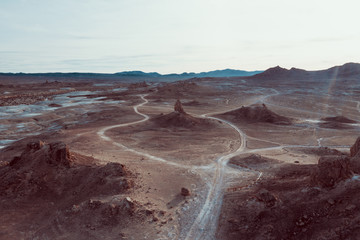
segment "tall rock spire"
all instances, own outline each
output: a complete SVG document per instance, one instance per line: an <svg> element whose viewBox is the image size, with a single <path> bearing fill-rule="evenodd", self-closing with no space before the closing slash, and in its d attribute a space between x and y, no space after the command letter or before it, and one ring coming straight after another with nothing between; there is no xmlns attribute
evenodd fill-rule
<svg viewBox="0 0 360 240"><path fill-rule="evenodd" d="M185 114L185 112L181 103L179 99L178 99L175 104L174 107L174 109L176 112Z"/></svg>

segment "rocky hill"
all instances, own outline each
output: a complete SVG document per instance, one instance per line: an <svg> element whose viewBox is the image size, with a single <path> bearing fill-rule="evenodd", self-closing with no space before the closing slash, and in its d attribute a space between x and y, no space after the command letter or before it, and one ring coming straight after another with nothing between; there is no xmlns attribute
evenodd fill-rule
<svg viewBox="0 0 360 240"><path fill-rule="evenodd" d="M249 79L268 80L316 80L331 79L335 78L339 79L358 78L360 77L360 63L347 63L341 66L336 66L325 70L313 71L307 71L302 69L292 68L290 70L283 68L279 66L267 69L267 70L261 73L248 77Z"/></svg>
<svg viewBox="0 0 360 240"><path fill-rule="evenodd" d="M170 113L166 114L162 114L151 119L150 121L156 125L164 128L171 127L192 128L207 128L215 125L216 123L212 120L202 118L198 118L190 115L191 114L186 113L180 101L181 100L177 100L174 106L174 111Z"/></svg>
<svg viewBox="0 0 360 240"><path fill-rule="evenodd" d="M343 116L334 116L336 117L331 117L321 118L322 122L318 123L319 127L325 128L336 129L349 129L354 127L350 124L354 124L358 122Z"/></svg>
<svg viewBox="0 0 360 240"><path fill-rule="evenodd" d="M272 111L264 104L257 104L245 107L244 106L240 108L239 108L219 115L217 116L226 118L235 122L254 123L269 123L274 124L287 125L291 124L291 119L277 114Z"/></svg>

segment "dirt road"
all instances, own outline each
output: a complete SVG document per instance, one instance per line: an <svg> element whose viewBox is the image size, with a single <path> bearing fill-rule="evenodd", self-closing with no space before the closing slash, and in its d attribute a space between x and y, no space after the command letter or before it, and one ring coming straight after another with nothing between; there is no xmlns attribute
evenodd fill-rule
<svg viewBox="0 0 360 240"><path fill-rule="evenodd" d="M197 239L215 239L215 233L222 204L223 192L224 178L225 168L230 158L240 153L245 150L246 144L246 136L238 127L231 123L225 120L219 118L203 115L203 117L220 121L228 125L237 131L239 135L241 143L237 150L229 154L221 156L216 160L215 171L213 179L205 202L198 216L189 231L187 235L186 239L190 240Z"/></svg>

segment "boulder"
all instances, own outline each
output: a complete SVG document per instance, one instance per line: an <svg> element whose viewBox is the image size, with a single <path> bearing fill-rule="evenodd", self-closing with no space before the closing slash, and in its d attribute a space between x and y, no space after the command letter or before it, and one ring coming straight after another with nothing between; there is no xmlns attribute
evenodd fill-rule
<svg viewBox="0 0 360 240"><path fill-rule="evenodd" d="M343 180L347 179L351 177L353 173L350 166L350 159L346 156L338 156L331 155L327 156L323 156L319 159L317 167L312 177L312 182L323 187L333 187L337 183Z"/></svg>
<svg viewBox="0 0 360 240"><path fill-rule="evenodd" d="M184 188L181 188L181 195L184 196L190 196L191 194L190 195L190 190L186 188L182 187Z"/></svg>

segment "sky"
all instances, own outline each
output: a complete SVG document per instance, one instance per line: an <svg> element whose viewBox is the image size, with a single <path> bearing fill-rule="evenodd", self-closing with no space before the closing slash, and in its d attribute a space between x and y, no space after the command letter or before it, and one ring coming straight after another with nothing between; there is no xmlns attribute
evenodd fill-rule
<svg viewBox="0 0 360 240"><path fill-rule="evenodd" d="M229 68L244 70L262 70L279 65L286 68L295 67L310 70L324 69L349 62L360 62L360 1L355 0L196 0L8 0L0 0L0 72L98 72L109 73L136 70L164 73L198 72Z"/></svg>

